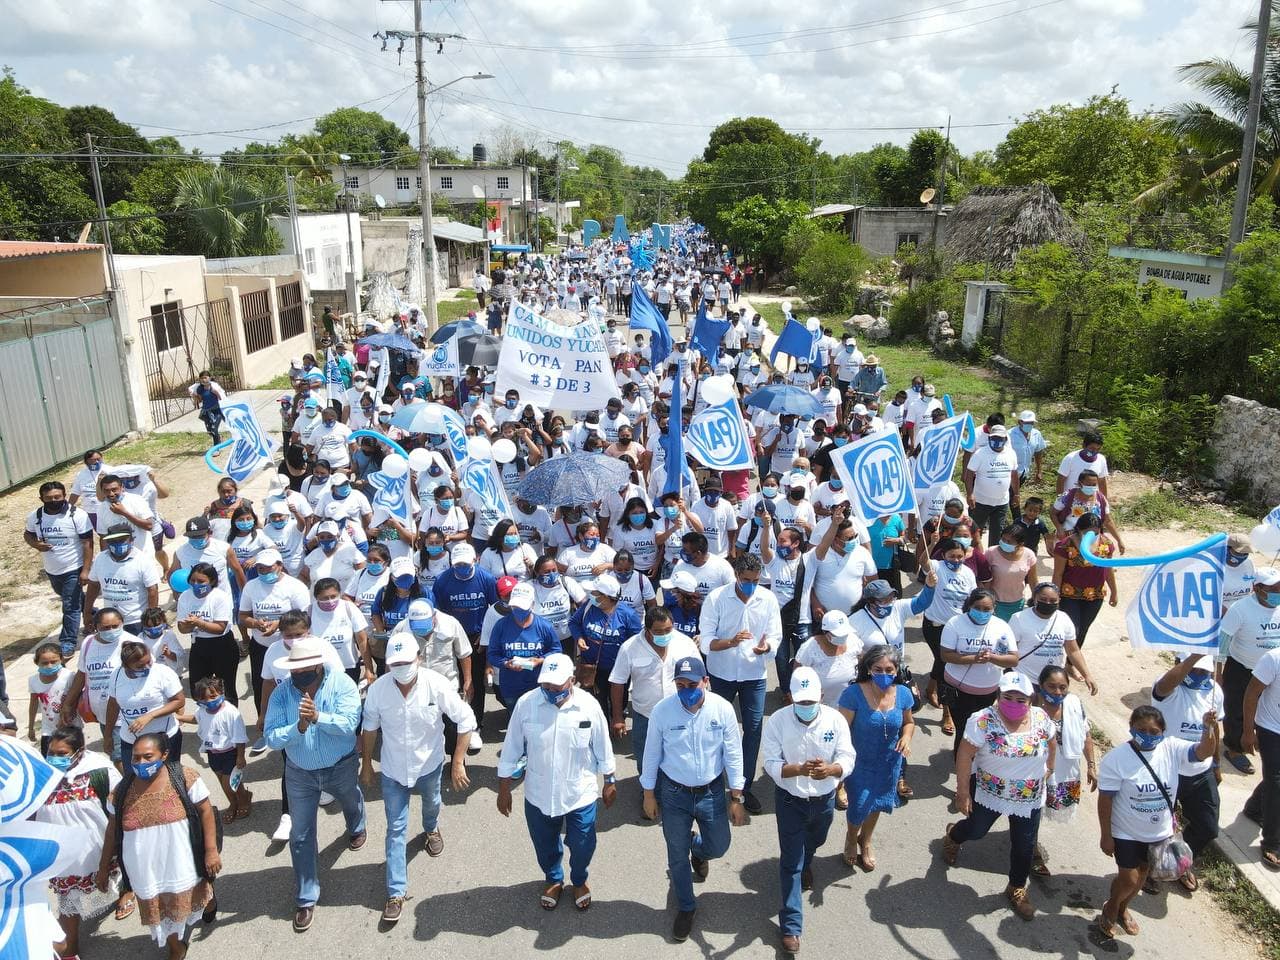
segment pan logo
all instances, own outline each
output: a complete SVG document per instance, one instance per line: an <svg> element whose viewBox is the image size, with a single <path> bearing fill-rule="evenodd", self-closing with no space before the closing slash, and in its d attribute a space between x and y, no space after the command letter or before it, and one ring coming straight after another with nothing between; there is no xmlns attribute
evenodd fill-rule
<svg viewBox="0 0 1280 960"><path fill-rule="evenodd" d="M715 469L738 468L743 461L750 463L746 449L745 436L736 410L732 412L727 408L713 408L690 424L687 437L698 452L699 458L708 466Z"/></svg>
<svg viewBox="0 0 1280 960"><path fill-rule="evenodd" d="M467 438L464 426L456 416L444 416L445 432L448 438L455 462L460 463L467 457Z"/></svg>
<svg viewBox="0 0 1280 960"><path fill-rule="evenodd" d="M877 517L912 509L914 504L906 469L905 456L897 430L881 433L878 439L864 441L850 448L844 459L845 465L853 481L854 492L860 504L863 517Z"/></svg>
<svg viewBox="0 0 1280 960"><path fill-rule="evenodd" d="M436 347L432 355L432 362L437 365L442 365L447 363L449 359L447 346L444 343Z"/></svg>
<svg viewBox="0 0 1280 960"><path fill-rule="evenodd" d="M926 434L922 444L922 450L916 461L916 487L932 487L946 482L951 476L959 448L962 425L958 420L953 424L933 427Z"/></svg>
<svg viewBox="0 0 1280 960"><path fill-rule="evenodd" d="M242 403L224 404L221 408L227 425L235 440L226 467L227 474L240 483L253 473L264 459L270 460L272 445L263 432L255 414L247 404Z"/></svg>
<svg viewBox="0 0 1280 960"><path fill-rule="evenodd" d="M14 744L0 741L0 822L11 822L25 819L40 802L40 795L53 777L59 775L39 755Z"/></svg>
<svg viewBox="0 0 1280 960"><path fill-rule="evenodd" d="M1158 637L1165 644L1216 646L1220 621L1219 615L1224 567L1219 548L1204 551L1162 565L1147 578L1138 600L1138 612L1144 634L1149 638Z"/></svg>

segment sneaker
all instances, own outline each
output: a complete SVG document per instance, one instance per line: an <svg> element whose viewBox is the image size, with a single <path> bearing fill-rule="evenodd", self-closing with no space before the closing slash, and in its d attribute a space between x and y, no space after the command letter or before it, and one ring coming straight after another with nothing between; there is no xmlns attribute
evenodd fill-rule
<svg viewBox="0 0 1280 960"><path fill-rule="evenodd" d="M403 910L404 898L396 896L388 898L381 915L381 921L394 925L400 918Z"/></svg>
<svg viewBox="0 0 1280 960"><path fill-rule="evenodd" d="M482 738L478 730L472 732L468 745L467 756L475 756L479 754L484 745Z"/></svg>
<svg viewBox="0 0 1280 960"><path fill-rule="evenodd" d="M260 753L265 752L268 748L264 737L259 737L252 745L250 748L250 753Z"/></svg>
<svg viewBox="0 0 1280 960"><path fill-rule="evenodd" d="M1035 915L1035 908L1028 896L1026 887L1015 888L1010 886L1006 888L1006 895L1014 912L1022 919L1026 921L1032 920Z"/></svg>
<svg viewBox="0 0 1280 960"><path fill-rule="evenodd" d="M335 802L335 797L327 792L321 790L319 798L319 802L321 806L328 806Z"/></svg>
<svg viewBox="0 0 1280 960"><path fill-rule="evenodd" d="M306 932L312 924L314 913L314 907L299 907L296 911L292 926L294 931L298 933Z"/></svg>
<svg viewBox="0 0 1280 960"><path fill-rule="evenodd" d="M438 829L425 834L424 845L427 854L433 858L441 855L444 847L444 841L441 833Z"/></svg>
<svg viewBox="0 0 1280 960"><path fill-rule="evenodd" d="M288 814L283 814L271 838L272 842L286 842L290 839L291 829L291 816Z"/></svg>
<svg viewBox="0 0 1280 960"><path fill-rule="evenodd" d="M674 942L683 942L687 940L691 932L693 924L694 911L678 911L674 921L672 934Z"/></svg>

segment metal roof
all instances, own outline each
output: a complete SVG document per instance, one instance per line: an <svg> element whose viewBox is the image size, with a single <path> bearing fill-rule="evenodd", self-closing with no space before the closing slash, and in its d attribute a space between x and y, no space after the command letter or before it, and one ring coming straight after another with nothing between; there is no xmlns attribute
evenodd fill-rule
<svg viewBox="0 0 1280 960"><path fill-rule="evenodd" d="M454 221L443 222L433 222L433 232L436 237L456 242L479 244L485 241L485 233L482 229Z"/></svg>

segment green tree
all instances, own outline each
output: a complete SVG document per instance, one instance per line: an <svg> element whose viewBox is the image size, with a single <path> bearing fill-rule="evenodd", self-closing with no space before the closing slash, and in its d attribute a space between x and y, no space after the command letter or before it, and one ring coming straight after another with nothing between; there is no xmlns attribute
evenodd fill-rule
<svg viewBox="0 0 1280 960"><path fill-rule="evenodd" d="M177 209L186 214L191 252L217 258L274 255L283 246L281 238L268 219L271 215L285 212L287 206L282 195L268 193L261 182L223 166L214 167L196 166L184 170L179 174L175 202Z"/></svg>
<svg viewBox="0 0 1280 960"><path fill-rule="evenodd" d="M111 234L114 251L121 254L160 254L167 250L167 234L164 222L155 216L157 211L153 207L127 200L118 200L106 209L111 222Z"/></svg>
<svg viewBox="0 0 1280 960"><path fill-rule="evenodd" d="M859 287L871 263L871 258L859 247L843 236L824 232L816 237L806 248L795 268L796 276L811 308L821 312L852 311L856 305Z"/></svg>
<svg viewBox="0 0 1280 960"><path fill-rule="evenodd" d="M723 147L732 144L750 144L785 143L789 136L776 121L763 117L748 117L746 118L735 118L720 124L710 134L708 144L704 151L703 162L714 163Z"/></svg>
<svg viewBox="0 0 1280 960"><path fill-rule="evenodd" d="M101 106L72 106L65 111L64 122L71 142L84 146L86 134L92 134L99 154L99 169L106 204L110 205L127 196L132 181L145 167L148 161L137 157L154 152L150 142L133 127L117 119L112 112ZM86 177L91 176L87 160L85 164Z"/></svg>
<svg viewBox="0 0 1280 960"><path fill-rule="evenodd" d="M740 201L725 215L722 237L736 250L752 258L761 257L773 269L781 262L785 239L792 224L806 217L810 210L808 205L802 201L782 199L771 201L755 194Z"/></svg>
<svg viewBox="0 0 1280 960"><path fill-rule="evenodd" d="M900 154L884 152L873 165L872 174L876 181L882 203L889 206L919 206L921 193L926 189L936 186L943 156L954 152L943 135L935 129L922 129L914 134L905 152ZM948 194L955 188L948 185Z"/></svg>
<svg viewBox="0 0 1280 960"><path fill-rule="evenodd" d="M1013 184L1047 183L1062 203L1076 205L1092 201L1128 202L1169 175L1176 146L1174 138L1156 116L1132 114L1127 100L1113 93L1091 97L1082 107L1061 104L1031 113L1010 131L995 153L995 170L1003 182Z"/></svg>
<svg viewBox="0 0 1280 960"><path fill-rule="evenodd" d="M375 112L352 107L332 111L315 121L315 131L326 149L335 153L347 153L354 163L371 164L405 154L411 154L408 134L393 123Z"/></svg>

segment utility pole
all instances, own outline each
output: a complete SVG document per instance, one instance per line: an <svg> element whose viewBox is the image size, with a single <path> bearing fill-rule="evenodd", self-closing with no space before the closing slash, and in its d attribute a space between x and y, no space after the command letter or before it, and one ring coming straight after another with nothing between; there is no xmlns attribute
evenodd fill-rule
<svg viewBox="0 0 1280 960"><path fill-rule="evenodd" d="M305 271L305 265L301 243L295 188L295 177L291 174L286 174L286 184L289 209L291 236L295 252L295 258L298 269Z"/></svg>
<svg viewBox="0 0 1280 960"><path fill-rule="evenodd" d="M1243 240L1250 196L1260 112L1268 46L1272 0L1261 0L1258 18L1253 67L1234 207L1229 237L1224 252L1225 267L1224 290L1230 287L1234 279L1233 256L1235 246Z"/></svg>
<svg viewBox="0 0 1280 960"><path fill-rule="evenodd" d="M950 144L949 137L950 133L951 119L950 114L947 121L946 132L940 163L937 191L934 201L934 209L931 233L931 242L932 254L936 256L938 240L939 223L945 190L946 172L946 160Z"/></svg>
<svg viewBox="0 0 1280 960"><path fill-rule="evenodd" d="M116 272L110 229L96 151L91 133L85 135L98 210L99 222L107 261L109 292L118 363L125 388L125 397L130 427L135 430L143 427L138 404L135 398L127 357L127 349L124 336L124 325L126 321L125 306L121 301L121 293Z"/></svg>

